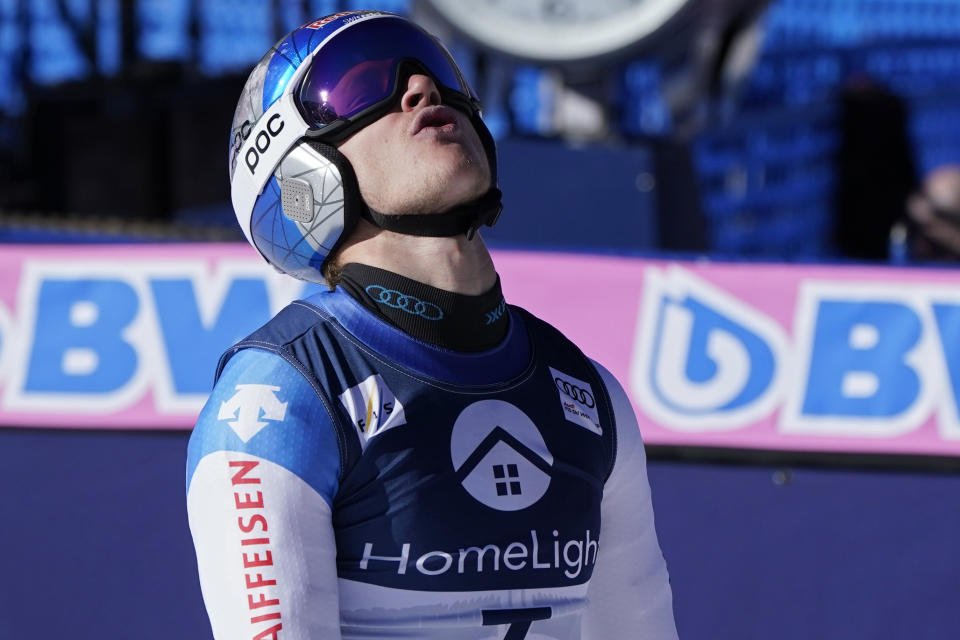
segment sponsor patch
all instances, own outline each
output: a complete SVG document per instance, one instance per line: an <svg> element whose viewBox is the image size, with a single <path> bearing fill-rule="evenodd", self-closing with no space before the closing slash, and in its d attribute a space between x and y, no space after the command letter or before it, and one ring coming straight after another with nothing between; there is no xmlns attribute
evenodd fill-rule
<svg viewBox="0 0 960 640"><path fill-rule="evenodd" d="M361 445L365 448L369 440L389 429L405 424L404 408L378 373L369 377L357 385L346 390L339 397L347 411L361 439Z"/></svg>
<svg viewBox="0 0 960 640"><path fill-rule="evenodd" d="M552 376L559 395L560 402L566 419L597 434L603 434L596 405L596 398L590 384L584 381L549 367Z"/></svg>
<svg viewBox="0 0 960 640"><path fill-rule="evenodd" d="M267 421L284 421L287 403L279 400L277 393L281 391L281 387L261 384L238 384L235 388L236 393L227 401L222 402L218 414L218 420L228 420L228 424L243 442L247 442L269 424Z"/></svg>
<svg viewBox="0 0 960 640"><path fill-rule="evenodd" d="M451 435L451 458L459 480L466 491L479 502L497 511L518 511L531 506L541 499L550 485L553 459L537 426L518 406L499 400L488 399L478 401L466 407L456 419Z"/></svg>

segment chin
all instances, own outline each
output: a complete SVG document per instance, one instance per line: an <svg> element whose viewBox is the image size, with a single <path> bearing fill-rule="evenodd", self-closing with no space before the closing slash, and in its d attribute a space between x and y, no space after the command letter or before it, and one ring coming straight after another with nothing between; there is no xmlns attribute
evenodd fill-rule
<svg viewBox="0 0 960 640"><path fill-rule="evenodd" d="M416 205L407 208L422 213L443 213L455 207L479 198L489 189L490 181L489 172L472 163L446 173L434 173L423 183L425 187Z"/></svg>
<svg viewBox="0 0 960 640"><path fill-rule="evenodd" d="M480 161L459 149L454 152L452 148L433 154L421 154L415 163L400 167L387 178L369 184L360 179L361 193L369 206L380 213L398 215L442 213L457 206L479 198L489 189L491 181L485 155Z"/></svg>

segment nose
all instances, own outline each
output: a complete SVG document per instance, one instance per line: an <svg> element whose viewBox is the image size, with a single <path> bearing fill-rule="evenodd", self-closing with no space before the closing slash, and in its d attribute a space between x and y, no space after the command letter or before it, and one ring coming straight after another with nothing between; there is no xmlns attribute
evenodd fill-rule
<svg viewBox="0 0 960 640"><path fill-rule="evenodd" d="M434 82L429 76L421 74L412 74L407 81L407 86L400 100L401 109L404 111L410 111L419 107L432 106L441 104L441 97L439 91Z"/></svg>

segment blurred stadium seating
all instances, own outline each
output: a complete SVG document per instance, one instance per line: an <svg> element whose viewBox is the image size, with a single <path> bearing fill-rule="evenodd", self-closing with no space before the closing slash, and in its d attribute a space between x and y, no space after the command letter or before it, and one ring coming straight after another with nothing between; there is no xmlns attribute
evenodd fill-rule
<svg viewBox="0 0 960 640"><path fill-rule="evenodd" d="M853 82L868 81L887 90L904 104L912 165L918 176L945 163L960 161L960 7L952 0L774 0L761 20L763 38L759 56L727 117L713 122L688 143L694 174L686 188L698 191L697 214L705 230L699 242L676 242L662 234L670 226L669 202L677 200L674 191L647 198L648 217L660 219L661 235L632 248L700 251L730 257L813 260L855 257L837 237L842 172L836 163L844 141L842 98ZM30 132L63 120L63 112L29 119L28 103L62 103L66 82L123 87L131 73L159 85L154 110L162 121L176 118L163 109L173 100L192 110L205 95L231 96L245 71L277 36L311 15L364 6L405 13L411 11L410 1L349 2L336 0L270 3L239 0L103 2L68 1L0 3L0 152L9 166L0 176L5 186L0 211L79 213L111 213L104 201L85 202L66 194L55 203L38 196L37 176L29 174L63 146L44 138L39 145ZM610 112L616 114L608 146L641 148L656 157L658 141L670 138L673 125L662 95L662 71L654 59L637 59L617 67L619 89ZM556 100L549 70L527 65L510 65L503 83L481 82L493 128L501 138L522 137L556 141L557 131L549 116ZM160 189L175 192L173 197L152 199L150 218L212 226L230 223L223 176L186 186L167 168L157 168L156 159L128 169L127 184L166 178ZM199 105L203 118L192 117L174 140L202 140L205 147L214 147L230 98ZM121 6L135 6L133 43L123 30ZM454 42L453 50L474 71L477 56L466 43ZM84 44L70 27L96 26ZM183 148L163 151L168 157L201 152ZM63 128L51 137L86 135L81 131ZM206 167L220 153L207 150ZM546 207L564 207L564 201L546 201ZM147 105L135 104L134 119L145 109ZM176 82L189 85L190 90L174 89ZM58 5L66 6L68 19L59 13ZM212 83L218 92L197 88Z"/></svg>

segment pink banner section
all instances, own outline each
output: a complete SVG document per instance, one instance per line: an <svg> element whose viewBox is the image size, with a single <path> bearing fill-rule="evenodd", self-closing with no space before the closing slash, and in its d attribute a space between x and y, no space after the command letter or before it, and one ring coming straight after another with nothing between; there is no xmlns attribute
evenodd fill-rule
<svg viewBox="0 0 960 640"><path fill-rule="evenodd" d="M497 251L494 256L508 300L553 323L619 379L634 404L645 440L651 444L847 452L960 455L960 273L942 269L662 261L606 256ZM218 353L304 293L304 284L273 272L244 244L132 246L6 246L0 254L0 425L93 428L189 428L208 394Z"/></svg>
<svg viewBox="0 0 960 640"><path fill-rule="evenodd" d="M512 253L496 256L508 299L548 318L621 381L633 402L647 444L844 452L960 455L958 400L960 393L960 272L944 269L694 262L667 262L609 257Z"/></svg>

